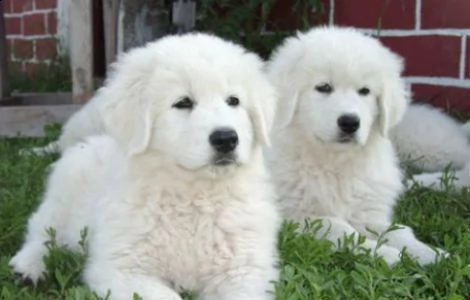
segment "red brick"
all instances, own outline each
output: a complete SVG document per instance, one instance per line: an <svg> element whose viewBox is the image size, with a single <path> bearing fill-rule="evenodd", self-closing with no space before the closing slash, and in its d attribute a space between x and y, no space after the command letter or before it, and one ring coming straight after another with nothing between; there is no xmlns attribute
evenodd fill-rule
<svg viewBox="0 0 470 300"><path fill-rule="evenodd" d="M23 16L23 34L26 35L42 35L46 33L45 24L45 14L43 13L39 13L35 14L27 15Z"/></svg>
<svg viewBox="0 0 470 300"><path fill-rule="evenodd" d="M12 5L13 1L14 0L4 0L0 5L3 5L4 13L9 13L13 11Z"/></svg>
<svg viewBox="0 0 470 300"><path fill-rule="evenodd" d="M466 43L466 78L469 79L470 79L470 36L467 36Z"/></svg>
<svg viewBox="0 0 470 300"><path fill-rule="evenodd" d="M54 35L57 33L57 14L54 12L50 12L52 13L48 13L46 17L47 19L47 33Z"/></svg>
<svg viewBox="0 0 470 300"><path fill-rule="evenodd" d="M38 9L51 9L56 8L57 4L57 1L55 0L35 0L35 8Z"/></svg>
<svg viewBox="0 0 470 300"><path fill-rule="evenodd" d="M33 10L33 0L12 0L12 12L18 13L25 12Z"/></svg>
<svg viewBox="0 0 470 300"><path fill-rule="evenodd" d="M320 0L321 7L314 11L311 5L305 4L303 6L293 6L291 0L277 0L272 8L266 25L266 29L271 31L276 30L291 30L301 28L305 26L306 21L309 26L328 23L330 5L328 0ZM302 20L301 15L303 11L308 12L307 20Z"/></svg>
<svg viewBox="0 0 470 300"><path fill-rule="evenodd" d="M405 76L431 76L458 77L459 73L461 46L461 38L456 36L446 36L429 35L425 36L389 37L382 37L381 40L393 50L405 58L406 65L405 72Z"/></svg>
<svg viewBox="0 0 470 300"><path fill-rule="evenodd" d="M413 84L412 89L414 96L415 102L426 102L432 104L433 106L440 107L446 109L450 108L455 109L459 111L470 113L470 88L463 88L453 87L439 86L420 84Z"/></svg>
<svg viewBox="0 0 470 300"><path fill-rule="evenodd" d="M6 34L9 35L18 35L22 34L21 25L22 20L21 19L20 17L5 17L5 26Z"/></svg>
<svg viewBox="0 0 470 300"><path fill-rule="evenodd" d="M36 57L38 60L51 59L55 58L57 54L57 47L56 40L53 38L46 38L44 39L40 39L36 40Z"/></svg>
<svg viewBox="0 0 470 300"><path fill-rule="evenodd" d="M415 24L415 0L393 0L389 1L381 0L357 0L353 1L349 0L336 0L335 5L335 24L346 26L352 26L362 28L402 29L407 29L414 28Z"/></svg>
<svg viewBox="0 0 470 300"><path fill-rule="evenodd" d="M466 0L424 0L422 3L421 22L422 28L428 29L431 28L470 28L470 1Z"/></svg>
<svg viewBox="0 0 470 300"><path fill-rule="evenodd" d="M15 58L25 59L29 59L33 58L34 54L33 45L33 41L29 40L16 39L14 40L13 41L13 54Z"/></svg>

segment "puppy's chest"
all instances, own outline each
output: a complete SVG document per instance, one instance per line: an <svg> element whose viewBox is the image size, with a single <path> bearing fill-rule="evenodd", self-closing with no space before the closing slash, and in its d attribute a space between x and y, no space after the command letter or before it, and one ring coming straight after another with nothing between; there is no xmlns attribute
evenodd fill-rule
<svg viewBox="0 0 470 300"><path fill-rule="evenodd" d="M299 165L297 169L290 168L286 169L286 173L278 183L278 187L280 194L281 207L286 216L295 220L300 221L308 217L317 216L334 216L348 219L357 212L363 210L366 205L375 198L379 196L377 191L373 187L373 183L364 181L354 173L345 171L335 171L324 169L320 167L311 167Z"/></svg>
<svg viewBox="0 0 470 300"><path fill-rule="evenodd" d="M259 235L256 226L257 220L245 211L249 211L249 205L236 206L231 204L227 199L208 199L206 195L202 195L197 198L189 199L176 198L159 204L154 208L156 213L153 217L153 225L143 243L147 243L152 257L148 257L154 271L167 280L186 289L197 290L207 276L221 271L229 265L233 259L245 251L244 246L254 243Z"/></svg>

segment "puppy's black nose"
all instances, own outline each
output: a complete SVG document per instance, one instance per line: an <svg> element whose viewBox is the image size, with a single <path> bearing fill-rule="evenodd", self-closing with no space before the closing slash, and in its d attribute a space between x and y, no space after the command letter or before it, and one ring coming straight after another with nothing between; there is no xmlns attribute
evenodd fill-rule
<svg viewBox="0 0 470 300"><path fill-rule="evenodd" d="M360 126L360 120L356 115L350 114L346 114L341 116L337 119L337 123L342 132L349 134L351 134L357 131Z"/></svg>
<svg viewBox="0 0 470 300"><path fill-rule="evenodd" d="M218 152L223 153L227 153L233 151L237 147L238 143L238 136L236 132L232 129L218 129L211 133L209 137L209 141L213 148Z"/></svg>

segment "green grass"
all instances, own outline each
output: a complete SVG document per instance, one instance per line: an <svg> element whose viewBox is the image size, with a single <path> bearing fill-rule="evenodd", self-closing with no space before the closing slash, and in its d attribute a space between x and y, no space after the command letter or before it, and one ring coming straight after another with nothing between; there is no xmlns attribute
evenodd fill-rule
<svg viewBox="0 0 470 300"><path fill-rule="evenodd" d="M412 226L419 238L426 242L446 249L452 254L451 258L427 267L421 267L405 256L402 262L392 268L388 267L382 259L376 259L364 254L355 255L345 248L335 253L331 250L327 241L314 239L312 235L313 228L303 233L296 233L294 224L285 224L279 238L282 261L281 267L282 275L276 286L277 299L453 299L470 299L470 199L468 189L456 194L449 192L435 192L414 186L402 198L397 208L397 221ZM17 155L18 149L46 143L46 139L1 139L0 147L0 299L94 299L93 293L80 284L80 275L85 257L85 253L73 254L56 247L53 241L49 244L52 253L46 260L49 272L45 281L36 287L25 286L14 277L8 265L8 261L20 246L29 215L37 206L43 190L48 166L55 158L51 157L21 157Z"/></svg>

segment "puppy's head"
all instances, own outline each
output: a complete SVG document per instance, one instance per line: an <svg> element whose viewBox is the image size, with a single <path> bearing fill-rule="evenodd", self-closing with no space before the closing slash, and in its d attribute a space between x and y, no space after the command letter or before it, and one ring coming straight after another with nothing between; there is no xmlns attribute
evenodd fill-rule
<svg viewBox="0 0 470 300"><path fill-rule="evenodd" d="M253 151L261 146L269 143L268 138L276 104L275 92L263 72L263 64L259 57L234 44L210 35L193 33L182 35L165 37L144 47L133 50L119 58L103 92L110 103L103 111L105 125L108 132L118 140L130 156L145 153L159 153L168 161L186 169L194 170L204 168L219 169L225 166L243 165L250 161Z"/></svg>
<svg viewBox="0 0 470 300"><path fill-rule="evenodd" d="M313 29L306 33L299 33L294 37L288 38L274 53L268 65L268 73L273 83L279 87L280 97L276 124L282 128L294 123L313 141L340 148L365 144L372 132L376 131L385 137L390 128L400 121L410 100L401 75L403 67L402 59L381 44L377 39L365 35L351 28L323 27Z"/></svg>

